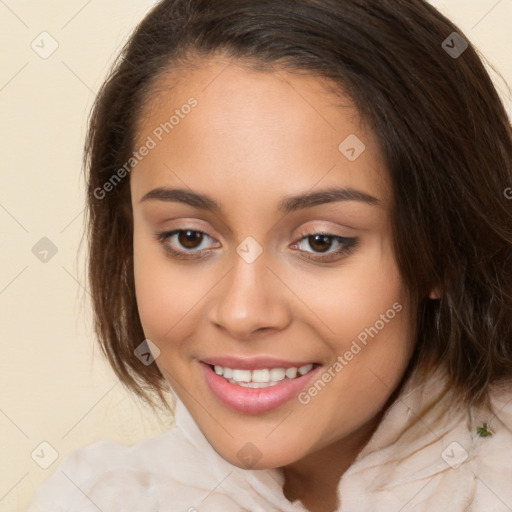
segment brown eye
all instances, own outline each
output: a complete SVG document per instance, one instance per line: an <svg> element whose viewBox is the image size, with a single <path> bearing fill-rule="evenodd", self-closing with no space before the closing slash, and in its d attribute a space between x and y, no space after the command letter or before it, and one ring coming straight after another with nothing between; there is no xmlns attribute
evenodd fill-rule
<svg viewBox="0 0 512 512"><path fill-rule="evenodd" d="M326 263L341 259L348 255L358 245L359 241L357 238L350 238L324 233L315 233L311 234L306 234L292 247L299 249L303 256L313 261Z"/></svg>
<svg viewBox="0 0 512 512"><path fill-rule="evenodd" d="M308 242L310 247L316 252L325 252L329 250L332 245L332 237L325 235L318 234L316 235L312 235L308 237Z"/></svg>
<svg viewBox="0 0 512 512"><path fill-rule="evenodd" d="M178 241L181 246L187 249L196 249L202 242L204 238L204 234L200 232L196 231L180 231L178 235Z"/></svg>
<svg viewBox="0 0 512 512"><path fill-rule="evenodd" d="M207 234L201 231L192 229L182 229L169 232L155 233L155 238L172 257L179 259L201 259L215 247L220 247L220 244Z"/></svg>

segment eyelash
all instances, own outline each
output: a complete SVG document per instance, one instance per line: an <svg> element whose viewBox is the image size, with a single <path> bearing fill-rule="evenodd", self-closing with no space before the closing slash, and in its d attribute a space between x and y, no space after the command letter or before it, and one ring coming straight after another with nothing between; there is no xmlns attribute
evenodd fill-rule
<svg viewBox="0 0 512 512"><path fill-rule="evenodd" d="M323 253L311 253L307 251L310 254L319 254L314 257L300 255L304 258L313 261L323 263L331 262L337 259L341 259L355 249L359 241L357 238L350 238L321 232L304 234L299 240L291 245L296 246L301 242L315 236L324 236L332 239L343 245L340 249L327 254ZM178 234L186 232L190 232L195 234L199 234L211 239L211 237L203 231L190 229L181 229L168 232L155 233L155 237L165 250L172 258L184 260L194 260L202 258L213 249L207 249L188 251L182 251L172 248L167 242L170 238Z"/></svg>

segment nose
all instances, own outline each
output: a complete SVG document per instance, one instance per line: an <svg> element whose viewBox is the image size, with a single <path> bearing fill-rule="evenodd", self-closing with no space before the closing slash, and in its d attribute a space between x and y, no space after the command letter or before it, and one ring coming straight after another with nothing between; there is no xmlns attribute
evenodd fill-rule
<svg viewBox="0 0 512 512"><path fill-rule="evenodd" d="M254 262L248 263L241 258L235 255L233 268L217 286L207 314L209 321L218 328L227 332L231 337L241 340L248 340L257 333L279 331L284 329L291 323L291 311L288 305L288 299L285 287L267 266L266 260L262 255Z"/></svg>

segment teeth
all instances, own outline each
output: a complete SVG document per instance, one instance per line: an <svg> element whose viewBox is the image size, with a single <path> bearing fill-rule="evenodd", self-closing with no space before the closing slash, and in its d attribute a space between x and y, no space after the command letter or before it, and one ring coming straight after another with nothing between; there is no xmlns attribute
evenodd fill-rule
<svg viewBox="0 0 512 512"><path fill-rule="evenodd" d="M243 387L254 388L264 388L273 386L278 384L277 383L272 381L267 383L249 382L237 382L230 378L229 382L233 384L237 384Z"/></svg>
<svg viewBox="0 0 512 512"><path fill-rule="evenodd" d="M217 375L222 376L231 383L240 385L244 387L257 388L262 388L272 386L285 379L290 380L303 375L312 370L314 364L308 364L298 368L294 367L286 368L269 368L251 370L239 369L233 369L215 364L214 370Z"/></svg>
<svg viewBox="0 0 512 512"><path fill-rule="evenodd" d="M251 380L251 370L245 370L233 369L233 373L232 378L237 382L250 382Z"/></svg>
<svg viewBox="0 0 512 512"><path fill-rule="evenodd" d="M292 379L296 377L297 373L297 368L294 367L286 369L285 374L287 378Z"/></svg>
<svg viewBox="0 0 512 512"><path fill-rule="evenodd" d="M252 378L248 379L251 380L255 383L267 383L271 380L277 380L275 379L270 379L270 371L267 369L261 369L257 370L253 370L252 373Z"/></svg>
<svg viewBox="0 0 512 512"><path fill-rule="evenodd" d="M276 382L280 381L284 379L286 375L286 370L282 368L272 368L269 373L269 377L271 381L276 381Z"/></svg>
<svg viewBox="0 0 512 512"><path fill-rule="evenodd" d="M309 365L305 365L299 368L298 371L301 375L305 375L307 373L311 370L313 366L312 364L307 364Z"/></svg>

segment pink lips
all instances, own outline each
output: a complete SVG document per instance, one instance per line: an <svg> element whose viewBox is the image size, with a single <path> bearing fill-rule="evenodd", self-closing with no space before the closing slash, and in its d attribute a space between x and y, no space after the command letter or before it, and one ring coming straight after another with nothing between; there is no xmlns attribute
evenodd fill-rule
<svg viewBox="0 0 512 512"><path fill-rule="evenodd" d="M274 367L289 367L296 366L296 363L285 362L272 359L269 365L269 359L251 360L245 364L238 359L230 362L226 358L222 358L222 365L219 358L215 363L210 358L207 362L201 361L200 365L204 373L207 382L211 390L222 403L232 409L247 414L259 414L277 408L298 395L303 388L321 371L321 366L315 367L306 374L291 380L285 380L273 386L265 388L246 388L229 382L223 377L216 374L210 364L217 364L227 367L232 367L240 369L252 369ZM298 365L302 366L307 363Z"/></svg>

